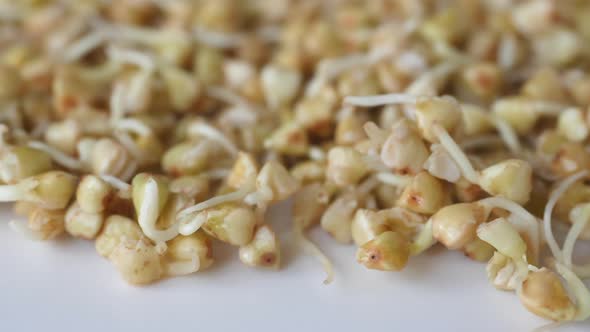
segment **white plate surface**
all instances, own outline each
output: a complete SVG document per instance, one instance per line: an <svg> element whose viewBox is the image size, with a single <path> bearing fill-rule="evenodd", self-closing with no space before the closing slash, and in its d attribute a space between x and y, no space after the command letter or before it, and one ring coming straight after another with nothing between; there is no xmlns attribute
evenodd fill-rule
<svg viewBox="0 0 590 332"><path fill-rule="evenodd" d="M400 273L387 273L367 270L354 262L354 246L338 245L320 230L314 230L311 235L335 262L336 277L334 283L328 286L321 284L324 276L318 262L298 251L290 235L287 209L275 210L270 217L283 242L283 268L277 272L256 270L242 265L237 258L237 249L217 246L214 254L218 260L210 270L187 277L167 280L151 286L138 288L126 285L118 276L112 266L95 252L92 243L67 239L54 243L29 242L8 229L7 221L13 217L8 206L0 206L0 215L4 221L0 226L0 331L207 331L254 331L259 332L320 331L530 331L548 322L529 313L514 294L495 290L486 280L485 265L468 260L460 253L434 249L426 255L411 260L408 267ZM558 329L565 332L590 331L590 322L567 325Z"/></svg>

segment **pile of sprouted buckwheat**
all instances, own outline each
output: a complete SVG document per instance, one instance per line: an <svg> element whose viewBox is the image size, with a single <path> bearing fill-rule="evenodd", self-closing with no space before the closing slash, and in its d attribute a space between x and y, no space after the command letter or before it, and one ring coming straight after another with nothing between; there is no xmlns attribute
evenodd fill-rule
<svg viewBox="0 0 590 332"><path fill-rule="evenodd" d="M279 268L280 242L264 212L277 203L292 199L293 231L301 248L321 261L329 283L333 277L331 261L305 234L311 227L321 227L337 241L357 245L356 261L370 269L400 272L410 260L437 244L486 264L487 278L496 289L515 292L524 306L533 313L554 321L586 320L590 315L590 294L582 280L590 277L590 266L571 261L577 240L590 240L590 73L590 2L547 0L376 0L372 1L250 0L170 1L158 0L0 1L0 201L13 202L15 213L28 219L9 222L14 231L35 240L52 240L64 234L94 242L98 254L109 260L129 284L148 284L164 278L200 272L213 264L212 240L235 247L243 264L255 267ZM559 230L566 236L560 245L553 234Z"/></svg>

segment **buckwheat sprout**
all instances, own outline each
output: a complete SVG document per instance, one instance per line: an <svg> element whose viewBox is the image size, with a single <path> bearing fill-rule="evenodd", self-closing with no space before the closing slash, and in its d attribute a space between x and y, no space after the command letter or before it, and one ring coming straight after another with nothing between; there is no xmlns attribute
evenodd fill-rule
<svg viewBox="0 0 590 332"><path fill-rule="evenodd" d="M198 122L190 125L189 130L191 134L195 134L206 138L219 143L221 146L233 156L235 156L238 154L239 150L236 145L232 142L220 131L216 128L204 122Z"/></svg>
<svg viewBox="0 0 590 332"><path fill-rule="evenodd" d="M455 161L460 169L464 177L469 181L476 184L479 183L479 175L465 154L457 144L448 133L445 129L438 125L434 125L432 129L434 133L437 137L441 145L444 146L447 151L450 155Z"/></svg>
<svg viewBox="0 0 590 332"><path fill-rule="evenodd" d="M57 163L69 169L74 170L81 170L83 167L82 163L78 160L73 158L59 150L45 143L38 141L32 141L28 143L29 147L40 150L46 153Z"/></svg>
<svg viewBox="0 0 590 332"><path fill-rule="evenodd" d="M148 178L145 184L142 202L141 202L138 213L138 222L145 235L156 242L165 242L170 240L178 235L178 225L175 223L165 230L158 230L156 227L159 212L158 212L160 205L159 200L160 200L158 191L159 191L157 182L152 178Z"/></svg>
<svg viewBox="0 0 590 332"><path fill-rule="evenodd" d="M511 217L506 219L518 230L526 234L531 246L531 260L535 263L539 261L541 241L541 232L537 220L538 219L520 205L507 199L499 197L490 197L478 201L478 203L489 208L501 208L511 213Z"/></svg>
<svg viewBox="0 0 590 332"><path fill-rule="evenodd" d="M562 180L549 196L543 215L543 233L547 244L552 254L559 263L563 262L564 257L558 245L553 233L552 226L552 211L559 199L574 183L588 175L588 171L584 170L574 174Z"/></svg>
<svg viewBox="0 0 590 332"><path fill-rule="evenodd" d="M567 267L561 263L557 262L555 267L557 271L565 280L569 289L571 293L575 299L576 305L576 313L573 319L577 321L581 321L585 320L590 317L590 292L586 286L578 277L578 276Z"/></svg>
<svg viewBox="0 0 590 332"><path fill-rule="evenodd" d="M64 62L73 62L78 60L83 57L87 54L101 45L105 40L105 36L103 32L99 31L93 31L75 42L67 48L62 56Z"/></svg>
<svg viewBox="0 0 590 332"><path fill-rule="evenodd" d="M361 54L353 54L335 58L329 58L321 60L317 66L316 72L314 76L307 85L305 92L305 96L313 96L318 94L323 86L324 86L346 71L359 67L367 67L375 64L382 60L394 55L394 50L390 47L379 47L367 53Z"/></svg>
<svg viewBox="0 0 590 332"><path fill-rule="evenodd" d="M455 161L461 170L463 176L469 181L476 184L479 184L479 175L465 154L458 145L444 128L435 123L432 126L432 132L438 139L440 143L447 151ZM371 96L348 96L344 98L344 103L357 106L370 107L381 106L389 104L416 104L420 97L415 96L408 94L401 94L395 93L393 94ZM512 134L508 134L511 144L514 145L514 138ZM506 134L507 128L501 126L504 133Z"/></svg>

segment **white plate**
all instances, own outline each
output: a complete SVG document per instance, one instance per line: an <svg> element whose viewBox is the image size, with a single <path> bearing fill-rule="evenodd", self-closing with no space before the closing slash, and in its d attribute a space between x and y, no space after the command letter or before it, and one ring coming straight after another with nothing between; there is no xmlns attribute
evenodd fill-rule
<svg viewBox="0 0 590 332"><path fill-rule="evenodd" d="M187 277L167 280L148 287L133 287L123 283L110 263L94 252L93 243L68 239L57 242L29 242L8 229L7 222L12 217L7 206L1 206L4 221L0 228L0 263L2 274L0 278L0 331L84 331L254 331L258 332L321 331L529 331L549 323L527 312L513 293L496 291L486 280L485 265L468 260L461 253L434 249L425 255L411 260L408 267L400 273L370 271L355 263L353 246L340 246L318 229L311 235L334 261L336 276L334 283L325 287L322 283L324 276L320 266L314 259L298 252L289 233L289 219L281 216L287 208L274 211L270 218L284 243L283 268L278 272L257 270L244 266L238 261L236 249L222 246L215 248L216 263L210 270ZM566 325L558 331L590 331L590 322Z"/></svg>

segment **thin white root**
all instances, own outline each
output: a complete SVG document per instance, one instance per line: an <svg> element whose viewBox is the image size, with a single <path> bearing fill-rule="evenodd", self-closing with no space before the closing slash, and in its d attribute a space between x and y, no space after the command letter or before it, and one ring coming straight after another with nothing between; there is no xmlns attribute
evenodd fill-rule
<svg viewBox="0 0 590 332"><path fill-rule="evenodd" d="M564 261L564 265L573 270L575 274L582 278L586 278L590 277L590 264L582 265L577 265L573 264L573 253L575 244L580 235L584 229L590 221L590 219L586 218L581 218L574 221L570 229L567 234L566 238L564 242L563 249L562 253Z"/></svg>
<svg viewBox="0 0 590 332"><path fill-rule="evenodd" d="M127 88L121 83L115 83L110 96L109 101L109 105L111 112L110 121L115 124L124 118L126 110L125 109L125 105L124 98L127 92Z"/></svg>
<svg viewBox="0 0 590 332"><path fill-rule="evenodd" d="M440 126L435 124L433 127L434 132L436 135L441 145L446 149L449 154L457 164L457 165L461 170L463 177L472 183L477 184L479 183L479 176L477 172L465 154L457 144L448 133L445 129Z"/></svg>
<svg viewBox="0 0 590 332"><path fill-rule="evenodd" d="M105 174L99 176L102 180L108 183L112 186L118 190L123 191L130 191L131 189L131 185L114 176Z"/></svg>
<svg viewBox="0 0 590 332"><path fill-rule="evenodd" d="M315 75L310 81L305 90L305 96L313 96L319 93L322 87L329 83L343 73L354 68L371 66L380 61L394 55L395 51L393 47L381 47L367 53L353 54L335 58L329 58L321 60L317 67L317 70Z"/></svg>
<svg viewBox="0 0 590 332"><path fill-rule="evenodd" d="M203 122L199 122L190 126L191 133L199 135L219 143L220 145L232 155L236 155L240 152L236 145L232 142L222 133L216 128Z"/></svg>
<svg viewBox="0 0 590 332"><path fill-rule="evenodd" d="M219 32L207 29L196 25L193 29L193 34L196 40L200 43L214 48L227 49L238 47L244 38L244 36L240 34L231 34L223 32Z"/></svg>
<svg viewBox="0 0 590 332"><path fill-rule="evenodd" d="M95 31L90 33L78 40L76 42L66 49L62 57L65 62L73 62L78 60L102 44L105 40L105 35L99 31Z"/></svg>
<svg viewBox="0 0 590 332"><path fill-rule="evenodd" d="M253 104L246 99L242 97L230 90L224 87L216 86L207 87L206 92L209 96L234 106L240 107L246 111L256 113L260 111L260 107Z"/></svg>
<svg viewBox="0 0 590 332"><path fill-rule="evenodd" d="M165 242L170 240L178 235L178 224L176 223L172 225L166 230L158 230L156 227L159 211L159 196L157 183L152 177L146 181L143 203L142 202L138 212L138 222L144 234L149 238L156 242Z"/></svg>
<svg viewBox="0 0 590 332"><path fill-rule="evenodd" d="M294 230L297 242L302 248L305 251L310 255L314 256L321 263L326 274L326 278L323 282L325 285L329 284L333 281L334 277L333 265L330 259L323 253L319 247L305 236L304 231L298 224L299 223L295 222Z"/></svg>
<svg viewBox="0 0 590 332"><path fill-rule="evenodd" d="M181 217L183 218L176 217L179 225L179 232L181 235L188 236L198 231L207 220L207 216L197 215L192 217L191 216Z"/></svg>
<svg viewBox="0 0 590 332"><path fill-rule="evenodd" d="M550 195L543 215L543 232L545 240L557 262L563 262L563 254L560 249L554 236L552 228L552 211L560 197L577 181L584 177L589 173L586 171L581 171L570 176L562 181Z"/></svg>
<svg viewBox="0 0 590 332"><path fill-rule="evenodd" d="M381 172L376 174L376 176L379 181L385 184L388 184L396 187L403 188L407 186L410 182L412 179L412 177L399 175L391 173Z"/></svg>
<svg viewBox="0 0 590 332"><path fill-rule="evenodd" d="M105 174L99 176L101 179L109 184L114 188L118 190L118 195L123 198L131 198L131 185L116 177L111 175Z"/></svg>
<svg viewBox="0 0 590 332"><path fill-rule="evenodd" d="M115 132L113 135L122 146L136 159L140 161L144 161L145 157L143 152L138 146L131 136L126 132Z"/></svg>
<svg viewBox="0 0 590 332"><path fill-rule="evenodd" d="M500 118L496 116L492 116L491 119L505 145L509 148L512 153L517 154L521 151L521 146L517 135L511 126L507 122Z"/></svg>
<svg viewBox="0 0 590 332"><path fill-rule="evenodd" d="M114 61L122 63L131 64L137 66L143 70L149 71L153 71L156 66L155 60L148 54L144 53L134 50L129 49L125 49L118 47L111 46L107 48L107 54L110 59Z"/></svg>
<svg viewBox="0 0 590 332"><path fill-rule="evenodd" d="M574 297L577 306L576 315L574 316L574 320L581 321L585 320L590 317L590 292L586 286L576 275L576 274L564 265L558 262L557 262L555 266L557 271L565 280L569 289Z"/></svg>
<svg viewBox="0 0 590 332"><path fill-rule="evenodd" d="M494 135L483 135L481 136L475 137L464 140L461 142L460 147L464 150L474 149L485 148L493 147L502 145L506 142L501 138Z"/></svg>
<svg viewBox="0 0 590 332"><path fill-rule="evenodd" d="M148 136L153 134L152 129L148 126L142 122L136 119L129 118L125 118L120 120L113 124L114 129L124 131L128 131L137 134L141 136Z"/></svg>
<svg viewBox="0 0 590 332"><path fill-rule="evenodd" d="M59 150L53 147L41 142L37 141L32 141L28 143L29 147L40 150L50 155L53 160L59 164L69 169L74 170L81 170L83 167L82 163L78 160L71 157Z"/></svg>
<svg viewBox="0 0 590 332"><path fill-rule="evenodd" d="M243 199L252 192L252 188L246 187L233 192L227 194L221 195L214 197L182 210L177 213L177 219L183 219L194 213L228 202L238 201Z"/></svg>
<svg viewBox="0 0 590 332"><path fill-rule="evenodd" d="M416 103L417 97L412 95L406 94L394 93L392 94L387 94L367 96L346 96L344 99L344 104L357 106L364 107L374 107L386 105L391 104L399 104Z"/></svg>

